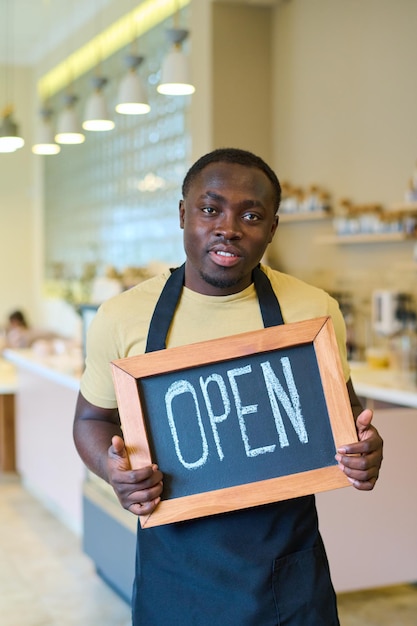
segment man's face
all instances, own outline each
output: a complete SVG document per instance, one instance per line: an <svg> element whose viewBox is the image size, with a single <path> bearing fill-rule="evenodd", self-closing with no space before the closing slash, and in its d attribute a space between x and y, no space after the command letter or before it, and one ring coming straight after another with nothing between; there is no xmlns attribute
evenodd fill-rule
<svg viewBox="0 0 417 626"><path fill-rule="evenodd" d="M275 215L274 190L272 184L266 175L259 169L235 164L219 162L210 164L204 168L192 183L186 198L180 202L180 225L184 232L184 246L187 257L185 273L185 285L194 291L208 295L226 295L239 292L252 282L252 270L260 261L277 228L278 219Z"/></svg>

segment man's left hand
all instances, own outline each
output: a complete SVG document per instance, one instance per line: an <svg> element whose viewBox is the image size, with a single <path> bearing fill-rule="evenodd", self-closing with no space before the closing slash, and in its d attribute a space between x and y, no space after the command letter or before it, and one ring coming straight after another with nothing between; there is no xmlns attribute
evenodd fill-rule
<svg viewBox="0 0 417 626"><path fill-rule="evenodd" d="M340 467L354 487L360 490L372 490L378 478L383 456L383 441L375 427L371 424L373 413L370 409L364 409L357 418L356 423L356 427L358 435L358 442L346 445L340 446L337 451L336 459Z"/></svg>

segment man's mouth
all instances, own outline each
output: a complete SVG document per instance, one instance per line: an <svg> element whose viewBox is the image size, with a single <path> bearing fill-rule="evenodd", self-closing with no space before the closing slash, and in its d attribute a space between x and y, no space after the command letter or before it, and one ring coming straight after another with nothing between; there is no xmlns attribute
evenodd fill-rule
<svg viewBox="0 0 417 626"><path fill-rule="evenodd" d="M240 259L240 255L233 251L215 248L210 251L210 255L212 260L216 265L224 267L231 267L235 265Z"/></svg>
<svg viewBox="0 0 417 626"><path fill-rule="evenodd" d="M230 252L223 251L219 250L221 251L216 251L216 254L221 256L230 257L236 257L237 255Z"/></svg>

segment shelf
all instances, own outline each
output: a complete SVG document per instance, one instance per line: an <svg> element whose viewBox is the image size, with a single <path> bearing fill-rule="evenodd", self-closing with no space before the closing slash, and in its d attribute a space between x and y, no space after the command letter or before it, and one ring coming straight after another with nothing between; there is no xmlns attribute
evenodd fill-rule
<svg viewBox="0 0 417 626"><path fill-rule="evenodd" d="M393 232L391 233L364 233L348 235L339 235L335 234L322 236L317 238L317 243L328 244L351 244L372 243L391 242L416 241L416 237L402 232Z"/></svg>
<svg viewBox="0 0 417 626"><path fill-rule="evenodd" d="M402 203L397 203L390 206L389 209L392 212L404 213L417 214L417 202L406 202Z"/></svg>
<svg viewBox="0 0 417 626"><path fill-rule="evenodd" d="M332 218L332 215L327 211L298 211L300 212L288 213L279 213L280 223L300 222L311 221L323 220Z"/></svg>

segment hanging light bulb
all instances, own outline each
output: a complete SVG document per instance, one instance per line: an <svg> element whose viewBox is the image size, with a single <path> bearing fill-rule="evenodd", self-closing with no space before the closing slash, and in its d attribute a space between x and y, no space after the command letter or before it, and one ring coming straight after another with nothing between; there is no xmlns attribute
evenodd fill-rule
<svg viewBox="0 0 417 626"><path fill-rule="evenodd" d="M0 152L5 153L15 152L18 149L22 148L24 144L24 139L19 134L17 125L12 116L13 111L12 107L8 107L4 110L3 119L0 128Z"/></svg>
<svg viewBox="0 0 417 626"><path fill-rule="evenodd" d="M74 106L76 101L78 100L78 97L72 94L66 94L64 97L64 107L59 116L57 122L57 131L55 137L55 141L60 144L79 144L85 142L85 136L82 132L81 127L77 118Z"/></svg>
<svg viewBox="0 0 417 626"><path fill-rule="evenodd" d="M39 155L55 155L59 153L61 149L59 145L55 141L53 129L51 121L52 114L52 110L46 107L43 107L40 112L41 119L40 119L37 130L37 141L32 147L32 153Z"/></svg>
<svg viewBox="0 0 417 626"><path fill-rule="evenodd" d="M170 51L163 61L161 73L161 79L160 83L157 87L158 92L165 95L189 95L195 92L195 88L191 81L188 59L182 49L182 43L188 36L189 32L186 29L172 28L167 30L167 37L172 47Z"/></svg>
<svg viewBox="0 0 417 626"><path fill-rule="evenodd" d="M13 78L11 68L13 64L12 46L13 40L13 28L14 24L13 15L9 9L13 9L13 2L10 0L5 0L4 4L5 8L5 19L3 20L4 28L4 36L3 41L5 42L6 60L4 64L4 85L2 85L2 90L5 95L6 106L2 114L2 121L0 125L0 152L14 152L24 146L24 139L20 136L18 126L13 117L13 106L8 104L12 99L12 86Z"/></svg>
<svg viewBox="0 0 417 626"><path fill-rule="evenodd" d="M128 72L123 78L120 84L115 109L118 113L132 115L139 114L145 114L150 111L150 107L145 88L136 70L143 61L143 57L131 54L126 57L126 63L128 67Z"/></svg>
<svg viewBox="0 0 417 626"><path fill-rule="evenodd" d="M107 78L96 76L92 80L93 92L90 96L87 101L84 118L82 126L85 130L94 131L105 131L112 130L115 126L114 121L110 119L107 108L107 104L103 92L103 88L108 82Z"/></svg>

